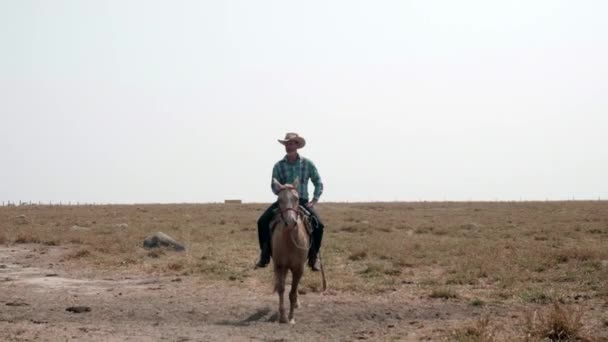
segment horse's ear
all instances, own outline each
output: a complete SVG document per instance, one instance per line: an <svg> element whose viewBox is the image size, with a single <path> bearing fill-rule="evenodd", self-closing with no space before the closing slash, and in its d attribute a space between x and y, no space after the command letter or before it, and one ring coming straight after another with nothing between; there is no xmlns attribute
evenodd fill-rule
<svg viewBox="0 0 608 342"><path fill-rule="evenodd" d="M284 186L275 178L273 178L273 184L274 184L278 187L280 188Z"/></svg>
<svg viewBox="0 0 608 342"><path fill-rule="evenodd" d="M298 189L299 185L299 177L296 177L296 178L292 184L294 188Z"/></svg>

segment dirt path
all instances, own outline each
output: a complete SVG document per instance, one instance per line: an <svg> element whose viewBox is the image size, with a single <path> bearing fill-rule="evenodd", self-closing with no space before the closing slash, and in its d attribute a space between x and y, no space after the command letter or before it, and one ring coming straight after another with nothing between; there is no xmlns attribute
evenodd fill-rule
<svg viewBox="0 0 608 342"><path fill-rule="evenodd" d="M93 270L64 268L58 261L67 251L64 247L41 247L37 245L19 245L0 248L0 340L17 341L54 341L71 340L104 341L225 341L254 340L260 341L377 340L440 340L449 335L453 328L477 319L483 311L464 303L417 298L402 292L387 295L362 297L350 294L332 293L326 294L310 293L300 296L303 305L296 314L297 324L293 326L276 324L276 295L271 293L269 285L238 286L215 283L211 285L199 276L155 277L145 274L113 275L97 273ZM483 312L505 317L504 309L499 307L485 307ZM89 312L75 313L65 310L74 306L90 307Z"/></svg>

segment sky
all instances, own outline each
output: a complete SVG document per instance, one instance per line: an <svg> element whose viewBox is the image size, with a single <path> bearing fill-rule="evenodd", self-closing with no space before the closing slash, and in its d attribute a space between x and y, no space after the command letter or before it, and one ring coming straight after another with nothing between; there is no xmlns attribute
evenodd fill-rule
<svg viewBox="0 0 608 342"><path fill-rule="evenodd" d="M288 132L297 132L308 141L300 153L315 162L326 188L320 201L389 201L556 200L608 198L608 19L608 1L529 1L405 1L158 1L0 0L0 201L134 203L220 202L226 199L241 199L246 202L272 202L275 198L270 189L272 167L285 153L278 141Z"/></svg>

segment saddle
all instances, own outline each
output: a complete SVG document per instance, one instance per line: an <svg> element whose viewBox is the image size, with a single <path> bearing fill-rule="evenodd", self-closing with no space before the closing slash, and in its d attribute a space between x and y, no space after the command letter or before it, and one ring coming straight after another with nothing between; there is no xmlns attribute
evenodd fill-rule
<svg viewBox="0 0 608 342"><path fill-rule="evenodd" d="M307 232L310 238L313 232L316 223L316 219L306 207L302 205L299 205L299 210L298 215L302 220L306 228ZM274 210L274 217L270 224L270 233L272 237L272 235L276 226L281 220L280 212L278 208Z"/></svg>

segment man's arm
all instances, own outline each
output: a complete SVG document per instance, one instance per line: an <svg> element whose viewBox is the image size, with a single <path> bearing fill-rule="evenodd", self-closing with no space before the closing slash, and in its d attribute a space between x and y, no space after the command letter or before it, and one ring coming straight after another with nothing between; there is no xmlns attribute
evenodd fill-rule
<svg viewBox="0 0 608 342"><path fill-rule="evenodd" d="M272 192L276 195L278 195L280 189L279 188L275 183L274 185L273 179L277 179L279 182L283 182L282 181L280 176L279 165L278 163L274 165L272 174L271 183L271 188Z"/></svg>
<svg viewBox="0 0 608 342"><path fill-rule="evenodd" d="M313 184L315 188L314 190L313 199L311 202L312 205L316 204L318 201L323 192L324 186L321 179L320 175L315 165L312 161L309 161L310 165L309 164L310 170L310 177Z"/></svg>

